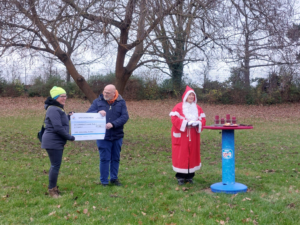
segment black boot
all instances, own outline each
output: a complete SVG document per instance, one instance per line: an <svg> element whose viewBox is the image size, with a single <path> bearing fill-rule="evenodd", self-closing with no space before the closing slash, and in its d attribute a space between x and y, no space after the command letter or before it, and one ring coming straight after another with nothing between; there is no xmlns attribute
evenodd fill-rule
<svg viewBox="0 0 300 225"><path fill-rule="evenodd" d="M185 184L185 179L181 178L176 179L178 180L178 185L182 185Z"/></svg>
<svg viewBox="0 0 300 225"><path fill-rule="evenodd" d="M193 181L193 179L186 179L186 182L191 184L195 183Z"/></svg>
<svg viewBox="0 0 300 225"><path fill-rule="evenodd" d="M122 185L119 181L118 179L114 180L111 180L110 183L116 186L122 186Z"/></svg>

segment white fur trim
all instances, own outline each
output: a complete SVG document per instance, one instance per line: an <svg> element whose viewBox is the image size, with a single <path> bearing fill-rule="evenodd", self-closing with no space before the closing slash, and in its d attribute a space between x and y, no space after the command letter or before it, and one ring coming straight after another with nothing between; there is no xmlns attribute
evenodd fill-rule
<svg viewBox="0 0 300 225"><path fill-rule="evenodd" d="M201 113L199 117L198 118L199 120L203 120L201 119L206 117L205 113Z"/></svg>
<svg viewBox="0 0 300 225"><path fill-rule="evenodd" d="M169 116L176 116L180 118L181 119L186 119L184 117L180 115L177 111L173 112L170 112Z"/></svg>
<svg viewBox="0 0 300 225"><path fill-rule="evenodd" d="M188 122L187 120L183 120L182 124L181 125L180 131L184 132L186 128L186 126Z"/></svg>
<svg viewBox="0 0 300 225"><path fill-rule="evenodd" d="M181 133L177 133L173 132L173 136L176 138L180 138L181 137Z"/></svg>
<svg viewBox="0 0 300 225"><path fill-rule="evenodd" d="M185 103L188 96L190 93L194 93L195 97L195 98L194 102L197 103L197 98L196 94L193 90L189 90L185 95L183 99L183 103L184 101Z"/></svg>
<svg viewBox="0 0 300 225"><path fill-rule="evenodd" d="M202 127L202 122L200 120L198 126L198 131L196 132L201 133Z"/></svg>
<svg viewBox="0 0 300 225"><path fill-rule="evenodd" d="M173 166L173 169L175 172L188 174L189 173L193 173L201 168L201 162L200 165L193 168L187 169L185 169L177 168Z"/></svg>

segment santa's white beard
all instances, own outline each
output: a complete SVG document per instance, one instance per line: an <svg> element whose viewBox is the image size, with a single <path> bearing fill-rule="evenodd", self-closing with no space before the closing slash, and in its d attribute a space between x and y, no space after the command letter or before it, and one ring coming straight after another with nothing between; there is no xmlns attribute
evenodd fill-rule
<svg viewBox="0 0 300 225"><path fill-rule="evenodd" d="M186 119L189 121L194 121L198 120L198 111L196 103L193 102L193 103L184 102L183 105L183 114L184 114Z"/></svg>

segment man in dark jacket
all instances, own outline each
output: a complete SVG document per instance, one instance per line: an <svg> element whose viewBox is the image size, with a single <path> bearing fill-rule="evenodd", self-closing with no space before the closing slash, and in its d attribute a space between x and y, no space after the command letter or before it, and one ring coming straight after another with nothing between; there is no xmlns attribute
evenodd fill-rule
<svg viewBox="0 0 300 225"><path fill-rule="evenodd" d="M97 140L97 144L100 156L100 181L103 186L107 186L109 182L108 181L108 177L110 172L110 183L115 185L120 186L121 184L118 179L118 174L122 142L124 135L123 128L125 123L128 121L129 117L125 101L118 93L115 86L110 84L105 87L103 93L95 100L93 102L87 113L99 113L103 116L106 116L106 132L104 140Z"/></svg>

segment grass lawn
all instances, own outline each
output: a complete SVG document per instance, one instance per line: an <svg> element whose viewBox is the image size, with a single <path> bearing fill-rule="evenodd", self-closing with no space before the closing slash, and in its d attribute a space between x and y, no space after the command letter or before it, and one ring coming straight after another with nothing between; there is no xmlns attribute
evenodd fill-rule
<svg viewBox="0 0 300 225"><path fill-rule="evenodd" d="M174 224L292 224L300 224L300 204L299 191L300 155L299 104L269 107L255 106L219 106L203 105L202 107L207 116L208 124L212 124L212 118L216 113L237 115L240 123L253 124L255 129L235 131L236 173L236 181L248 185L248 192L240 194L218 194L210 192L210 185L222 181L221 160L221 133L215 130L204 130L201 135L201 149L202 169L196 172L195 183L178 186L172 169L171 156L171 138L170 134L171 124L168 114L176 102L128 102L128 107L131 118L125 126L125 136L121 156L119 179L123 183L122 187L109 186L104 188L99 183L99 154L94 141L80 142L70 142L66 145L58 181L62 194L61 198L53 199L47 195L48 175L50 164L46 151L41 149L36 134L42 124L44 114L42 98L28 100L29 99L0 99L0 158L0 224ZM90 105L85 101L68 99L66 111L73 110L83 113Z"/></svg>

